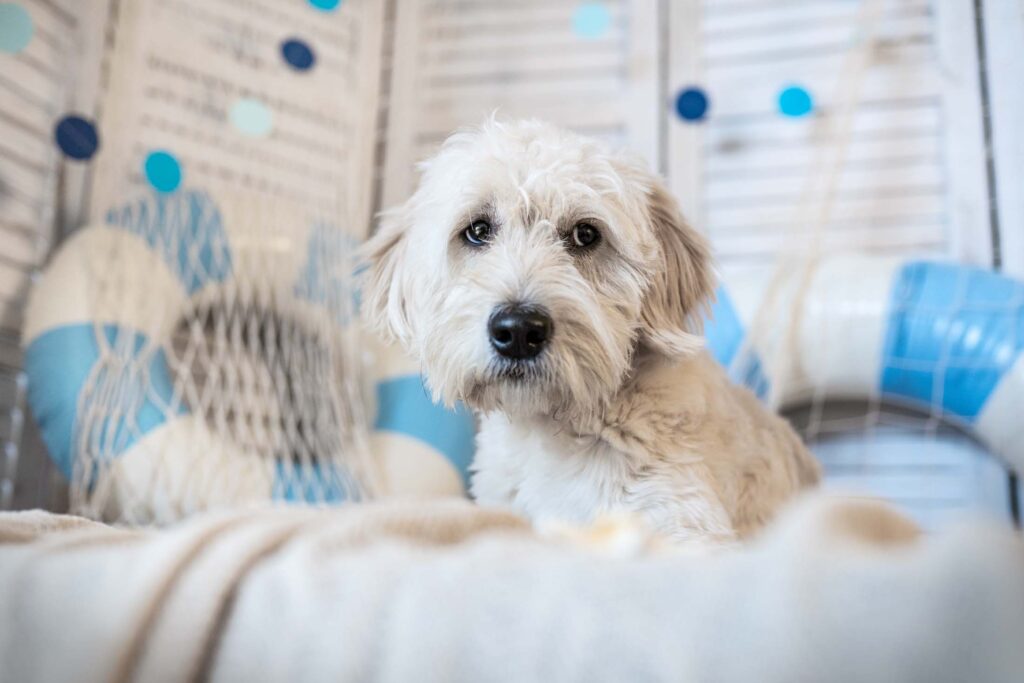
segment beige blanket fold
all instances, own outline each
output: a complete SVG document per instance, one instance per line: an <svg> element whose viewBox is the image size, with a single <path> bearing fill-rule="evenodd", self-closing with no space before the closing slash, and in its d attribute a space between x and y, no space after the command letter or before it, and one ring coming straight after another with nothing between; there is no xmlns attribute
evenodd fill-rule
<svg viewBox="0 0 1024 683"><path fill-rule="evenodd" d="M59 681L604 681L1024 681L1024 542L1011 530L978 523L933 536L921 536L910 522L879 503L818 495L799 503L748 546L718 551L670 551L657 544L624 544L607 531L540 536L519 516L462 502L378 503L327 510L268 508L210 514L164 530L132 531L40 512L0 514L0 681Z"/></svg>

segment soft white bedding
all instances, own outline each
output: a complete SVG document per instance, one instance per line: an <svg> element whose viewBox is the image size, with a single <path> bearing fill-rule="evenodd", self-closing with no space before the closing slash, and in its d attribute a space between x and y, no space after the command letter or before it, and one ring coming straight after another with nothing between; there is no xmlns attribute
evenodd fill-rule
<svg viewBox="0 0 1024 683"><path fill-rule="evenodd" d="M162 531L128 531L39 512L0 515L0 681L403 681L570 680L583 681L1024 681L1024 542L1010 530L978 524L921 538L911 524L878 503L815 497L798 505L747 547L716 552L655 550L631 530L541 538L520 517L459 502L367 505L328 511L276 509L208 515Z"/></svg>

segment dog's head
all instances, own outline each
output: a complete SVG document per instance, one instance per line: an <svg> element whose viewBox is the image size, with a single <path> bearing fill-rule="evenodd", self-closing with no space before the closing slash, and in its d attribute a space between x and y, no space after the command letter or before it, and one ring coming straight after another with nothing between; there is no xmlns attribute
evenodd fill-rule
<svg viewBox="0 0 1024 683"><path fill-rule="evenodd" d="M637 353L655 353L678 359L698 350L700 313L714 286L706 241L685 224L676 203L659 180L636 161L612 154L599 143L536 121L507 124L490 121L478 130L452 135L433 158L423 164L421 184L408 202L389 213L364 251L370 263L365 284L365 310L378 328L399 341L421 362L433 396L449 404L459 399L482 411L499 409L511 414L567 413L581 420L597 415L623 383Z"/></svg>

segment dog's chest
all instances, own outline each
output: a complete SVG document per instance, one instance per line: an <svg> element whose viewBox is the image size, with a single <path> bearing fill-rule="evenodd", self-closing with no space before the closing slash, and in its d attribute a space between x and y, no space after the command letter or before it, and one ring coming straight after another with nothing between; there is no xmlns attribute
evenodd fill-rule
<svg viewBox="0 0 1024 683"><path fill-rule="evenodd" d="M596 515L623 507L627 489L634 479L630 457L599 439L570 435L539 422L513 426L504 416L496 415L482 418L472 484L473 496L482 503L511 505L535 518L549 517L586 523Z"/></svg>

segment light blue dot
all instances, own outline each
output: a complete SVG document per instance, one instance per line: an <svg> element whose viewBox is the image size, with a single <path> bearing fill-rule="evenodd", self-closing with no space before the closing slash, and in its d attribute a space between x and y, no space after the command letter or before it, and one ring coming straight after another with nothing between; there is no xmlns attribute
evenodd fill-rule
<svg viewBox="0 0 1024 683"><path fill-rule="evenodd" d="M341 0L309 0L309 4L315 8L325 11L332 11L338 8L341 4Z"/></svg>
<svg viewBox="0 0 1024 683"><path fill-rule="evenodd" d="M34 28L31 16L25 8L15 3L0 3L0 51L15 54L21 52L30 42L33 36Z"/></svg>
<svg viewBox="0 0 1024 683"><path fill-rule="evenodd" d="M578 36L589 39L601 37L608 31L611 25L611 16L604 4L597 2L588 2L578 6L573 15L572 24L573 30Z"/></svg>
<svg viewBox="0 0 1024 683"><path fill-rule="evenodd" d="M230 119L233 126L244 134L256 137L263 137L270 133L273 127L273 115L271 111L263 102L253 99L241 99L234 104L230 113Z"/></svg>
<svg viewBox="0 0 1024 683"><path fill-rule="evenodd" d="M154 151L147 156L144 166L145 176L152 187L160 192L169 193L174 191L179 187L182 177L181 167L177 159L167 151Z"/></svg>
<svg viewBox="0 0 1024 683"><path fill-rule="evenodd" d="M810 113L813 109L813 100L811 95L805 88L795 85L786 87L779 93L778 100L779 109L783 115L791 117L801 117Z"/></svg>

